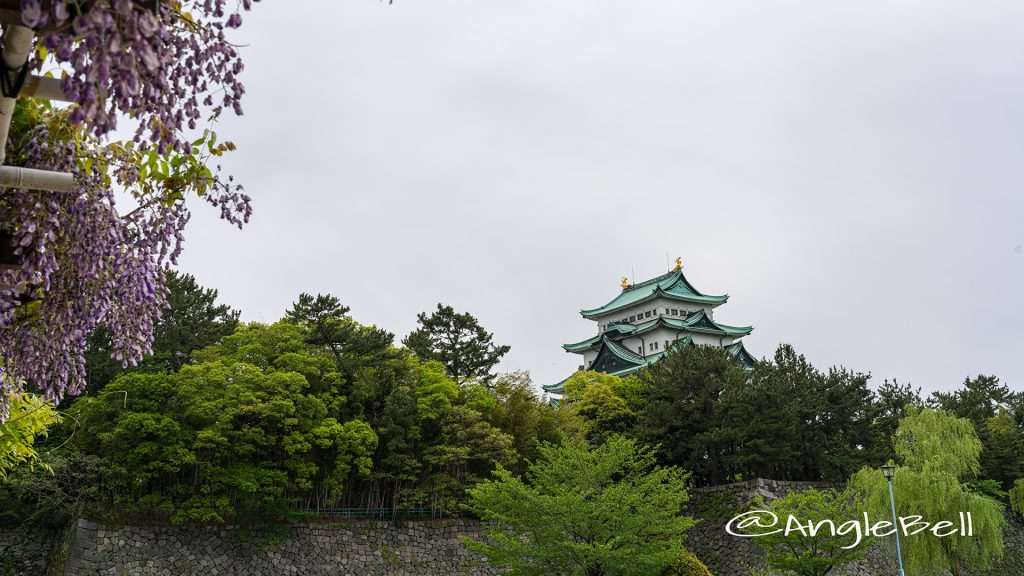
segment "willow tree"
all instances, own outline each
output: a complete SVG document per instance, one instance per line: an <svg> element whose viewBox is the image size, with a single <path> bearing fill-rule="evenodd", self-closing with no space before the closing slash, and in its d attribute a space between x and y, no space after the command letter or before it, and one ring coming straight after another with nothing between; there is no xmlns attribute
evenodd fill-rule
<svg viewBox="0 0 1024 576"><path fill-rule="evenodd" d="M1016 479L1014 486L1009 492L1009 497L1012 510L1020 516L1024 517L1024 478Z"/></svg>
<svg viewBox="0 0 1024 576"><path fill-rule="evenodd" d="M970 421L942 410L908 408L908 416L900 422L895 437L896 454L901 462L892 479L897 515L901 517L920 516L928 522L950 521L955 527L960 525L960 513L970 514L974 535L958 533L941 537L927 530L914 533L914 528L909 529L907 535L900 534L907 574L927 576L949 573L966 575L966 569L983 570L1002 554L1005 521L1002 504L992 498L969 491L964 482L975 477L980 469L979 459L982 445ZM865 467L852 477L851 485L861 498L869 514L877 520L888 519L891 514L887 481L879 471Z"/></svg>
<svg viewBox="0 0 1024 576"><path fill-rule="evenodd" d="M8 419L0 423L0 480L6 479L8 473L16 467L23 465L32 466L36 461L38 454L33 446L38 436L45 434L48 426L60 421L60 417L54 409L51 403L45 401L37 395L26 393L21 393L10 398Z"/></svg>

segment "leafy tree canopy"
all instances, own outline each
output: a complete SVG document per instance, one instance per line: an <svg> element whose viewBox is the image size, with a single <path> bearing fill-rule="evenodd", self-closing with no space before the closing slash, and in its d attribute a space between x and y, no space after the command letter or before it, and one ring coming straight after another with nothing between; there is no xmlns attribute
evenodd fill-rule
<svg viewBox="0 0 1024 576"><path fill-rule="evenodd" d="M68 410L71 424L57 429L66 446L51 457L56 475L51 483L21 474L6 489L38 504L26 515L0 497L0 516L6 507L19 517L39 518L41 513L78 515L81 505L100 517L117 509L122 518L136 514L178 521L219 522L247 517L277 518L296 507L429 507L440 513L458 510L468 487L489 475L497 463L520 471L540 441L557 441L568 418L537 396L526 373L498 376L490 389L472 382L459 387L439 361L425 361L391 345L391 334L356 323L334 296L302 296L284 320L270 325L255 323L237 325L233 332L191 352L189 361L174 373L154 361L154 370L120 370L111 382L75 402ZM186 290L202 297L201 314L171 314L175 316L233 321L236 316L213 302L210 291Z"/></svg>
<svg viewBox="0 0 1024 576"><path fill-rule="evenodd" d="M484 520L494 521L485 532L487 540L466 541L470 548L487 556L489 564L508 569L508 574L546 576L552 574L647 576L660 573L679 558L685 531L695 523L681 513L683 504L687 501L686 474L676 467L657 467L653 451L639 446L632 439L614 437L592 450L579 442L558 446L546 444L540 448L541 459L529 467L524 480L499 467L492 478L470 490L471 509Z"/></svg>

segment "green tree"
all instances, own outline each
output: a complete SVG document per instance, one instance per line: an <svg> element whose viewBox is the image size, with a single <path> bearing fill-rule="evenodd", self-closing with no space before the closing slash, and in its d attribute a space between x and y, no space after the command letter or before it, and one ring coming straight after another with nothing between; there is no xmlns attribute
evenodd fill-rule
<svg viewBox="0 0 1024 576"><path fill-rule="evenodd" d="M315 297L307 293L301 293L298 299L286 313L286 319L294 323L305 326L309 332L305 340L310 344L331 347L335 353L341 353L338 349L349 338L352 326L347 320L350 308L341 304L340 300L336 296L317 294Z"/></svg>
<svg viewBox="0 0 1024 576"><path fill-rule="evenodd" d="M767 508L784 526L790 517L795 518L801 525L801 531L765 533L753 539L765 553L765 562L772 568L793 573L799 576L824 576L837 568L862 557L872 541L853 532L837 536L838 527L847 522L859 522L860 512L854 502L852 494L846 491L808 489L800 492L792 492L770 503Z"/></svg>
<svg viewBox="0 0 1024 576"><path fill-rule="evenodd" d="M975 530L974 536L955 535L939 538L929 532L901 536L908 574L935 575L951 571L954 575L965 574L967 569L978 570L986 568L1003 553L1002 531L1006 523L1002 505L996 500L969 490L963 482L974 477L980 469L979 460L982 446L970 421L941 410L912 408L899 425L895 440L896 452L901 463L892 480L898 517L919 515L931 522L946 520L957 523L959 512L971 513ZM890 498L886 479L876 469L864 467L851 478L851 485L872 515L881 518L889 517Z"/></svg>
<svg viewBox="0 0 1024 576"><path fill-rule="evenodd" d="M439 361L444 365L450 376L460 383L473 378L477 378L487 383L493 380L492 369L509 350L510 346L499 346L493 343L493 334L486 331L470 313L456 313L452 307L438 304L436 311L428 316L425 312L418 315L419 328L412 332L403 340L403 344L422 359Z"/></svg>
<svg viewBox="0 0 1024 576"><path fill-rule="evenodd" d="M1024 477L1024 429L1018 426L1006 407L999 406L995 414L987 419L979 429L979 435L982 439L983 449L980 459L980 468L979 477L997 483L1000 490L1009 490L1017 478Z"/></svg>
<svg viewBox="0 0 1024 576"><path fill-rule="evenodd" d="M869 376L840 367L821 372L789 345L781 345L771 360L758 363L752 371L724 380L713 409L714 415L700 438L720 454L712 472L717 473L714 481L759 477L793 480L817 480L842 481L867 461L867 447L871 439L871 392L867 385Z"/></svg>
<svg viewBox="0 0 1024 576"><path fill-rule="evenodd" d="M657 467L653 450L640 447L631 439L616 437L593 449L580 444L545 445L540 448L541 459L529 467L524 480L499 467L493 479L480 483L470 491L470 509L490 524L485 533L487 540L466 541L470 548L486 556L492 565L508 569L511 575L648 576L662 571L679 558L685 531L695 523L680 512L688 497L685 487L687 475L676 467Z"/></svg>
<svg viewBox="0 0 1024 576"><path fill-rule="evenodd" d="M587 426L587 438L594 443L599 443L612 436L622 434L633 429L636 419L636 415L628 406L625 400L620 397L606 384L599 382L591 382L580 390L575 390L567 397L573 400L565 403L563 409L569 411L573 411L585 421Z"/></svg>
<svg viewBox="0 0 1024 576"><path fill-rule="evenodd" d="M1007 385L1001 383L998 377L991 375L979 375L974 378L966 378L961 388L952 392L934 392L930 399L930 405L949 411L961 418L967 418L976 424L982 422L995 415L999 407L1011 405L1018 401L1019 393L1012 392Z"/></svg>
<svg viewBox="0 0 1024 576"><path fill-rule="evenodd" d="M379 417L377 430L380 441L377 459L378 465L375 471L375 480L384 483L391 493L391 507L396 508L401 504L412 504L416 496L408 498L405 493L410 487L417 485L422 469L422 462L418 457L418 453L421 436L421 428L417 410L418 405L414 386L401 382L386 397Z"/></svg>
<svg viewBox="0 0 1024 576"><path fill-rule="evenodd" d="M195 362L174 373L124 373L95 396L79 399L70 409L80 427L73 444L85 454L101 457L114 467L112 491L123 507L158 508L172 513L175 520L221 522L229 517L277 509L290 498L300 496L314 508L341 495L347 487L371 474L378 443L377 433L366 420L346 416L347 398L334 394L338 377L334 363L324 351L307 343L305 329L288 321L268 326L254 323L241 326L219 343L194 353Z"/></svg>
<svg viewBox="0 0 1024 576"><path fill-rule="evenodd" d="M607 387L617 396L623 399L630 410L636 412L644 408L647 403L651 385L635 375L621 377L606 373L589 370L587 371L578 371L569 377L564 383L565 399L571 402L580 398L588 386L595 384L601 384Z"/></svg>

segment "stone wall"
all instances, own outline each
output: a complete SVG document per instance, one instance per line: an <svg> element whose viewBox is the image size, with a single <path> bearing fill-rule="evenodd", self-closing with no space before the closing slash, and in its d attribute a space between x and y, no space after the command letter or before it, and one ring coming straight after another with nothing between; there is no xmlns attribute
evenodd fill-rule
<svg viewBox="0 0 1024 576"><path fill-rule="evenodd" d="M184 526L180 527L142 527L108 526L81 519L72 552L64 573L68 576L136 575L171 576L197 575L252 576L271 574L362 576L424 575L429 576L489 576L496 573L482 564L480 558L468 551L458 537L475 535L481 529L479 523L461 520L409 521L397 527L386 523L367 521L305 523L287 527L284 534L251 532L233 527Z"/></svg>
<svg viewBox="0 0 1024 576"><path fill-rule="evenodd" d="M53 543L51 536L39 534L35 535L29 535L11 532L6 532L0 526L0 576L45 576L48 560Z"/></svg>
<svg viewBox="0 0 1024 576"><path fill-rule="evenodd" d="M807 482L789 482L761 479L697 489L693 491L690 505L692 514L707 517L689 531L686 547L705 563L715 576L745 576L762 567L760 548L751 540L732 536L725 531L725 524L738 510L746 510L756 497L761 497L766 503L792 492L813 488L821 490L831 488L842 489L842 485ZM865 558L831 572L829 576L887 576L896 572L894 564L882 550L876 548L869 551Z"/></svg>

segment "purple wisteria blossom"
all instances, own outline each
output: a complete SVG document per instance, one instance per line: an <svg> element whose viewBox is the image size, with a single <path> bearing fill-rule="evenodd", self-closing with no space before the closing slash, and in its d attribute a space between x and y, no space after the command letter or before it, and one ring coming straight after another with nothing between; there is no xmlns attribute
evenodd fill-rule
<svg viewBox="0 0 1024 576"><path fill-rule="evenodd" d="M194 128L204 112L214 117L227 107L241 114L240 100L245 89L237 78L243 67L237 51L225 38L224 30L242 24L236 11L225 18L225 0L195 0L176 3L121 0L94 0L83 13L76 1L52 0L45 9L39 0L22 0L23 24L43 31L38 36L40 51L30 64L39 68L47 55L68 71L62 87L74 104L68 111L37 112L34 125L13 129L7 144L7 164L73 173L80 187L72 193L0 189L0 229L8 235L20 267L0 269L0 422L4 418L9 395L31 385L53 401L81 391L85 384L84 350L88 333L101 323L112 332L116 359L129 366L151 351L153 329L167 300L162 271L180 255L188 212L182 191L202 189L204 200L221 210L221 217L241 227L251 215L250 199L234 181L195 171L174 190L160 189L172 184L144 179L141 161L147 151L161 156L194 154L193 146L182 136L185 129ZM122 114L139 120L134 147L103 145L95 138L111 132ZM118 214L113 187L131 191L140 205L126 214ZM251 9L250 0L241 1L241 9Z"/></svg>

